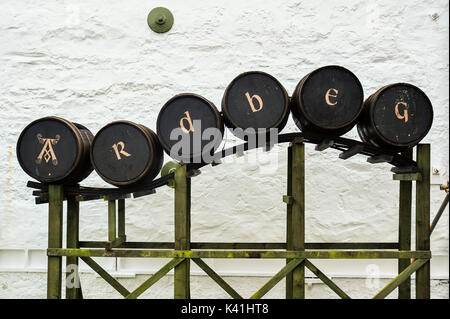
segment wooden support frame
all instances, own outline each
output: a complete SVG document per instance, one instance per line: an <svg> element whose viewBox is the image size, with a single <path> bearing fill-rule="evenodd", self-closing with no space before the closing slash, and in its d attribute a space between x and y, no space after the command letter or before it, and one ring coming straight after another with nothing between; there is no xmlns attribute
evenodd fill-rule
<svg viewBox="0 0 450 319"><path fill-rule="evenodd" d="M79 248L79 203L74 196L69 196L67 199L67 213L66 230L66 248ZM66 299L81 299L82 297L81 287L79 273L79 266L78 257L66 257Z"/></svg>
<svg viewBox="0 0 450 319"><path fill-rule="evenodd" d="M181 165L175 172L175 204L174 208L175 212L175 235L175 250L190 250L190 239L191 217L190 207L191 205L191 179L187 177L187 169L186 165ZM174 273L174 299L190 299L190 260L188 258L175 266Z"/></svg>
<svg viewBox="0 0 450 319"><path fill-rule="evenodd" d="M416 241L415 250L430 250L430 168L430 144L418 144L416 151L417 165L423 179L416 181ZM430 261L428 260L416 273L416 299L430 299Z"/></svg>
<svg viewBox="0 0 450 319"><path fill-rule="evenodd" d="M49 205L48 281L47 298L61 298L62 266L62 257L66 257L66 265L78 264L79 257L126 298L136 298L174 268L174 298L190 299L190 263L191 259L233 298L243 298L235 290L202 260L202 258L252 258L256 259L279 258L286 260L286 265L255 293L249 298L261 298L282 279L286 277L286 298L305 298L305 266L342 298L351 298L309 260L311 259L374 259L381 258L398 259L398 276L373 298L384 298L397 288L401 299L411 297L410 277L416 271L416 298L430 298L430 260L431 256L429 239L430 235L430 145L422 144L417 147L417 170L396 170L393 179L400 182L399 201L399 231L398 242L381 243L305 243L305 147L302 139L295 139L288 149L287 195L283 196L283 200L287 205L286 243L241 243L201 242L191 243L190 224L191 178L196 174L189 174L186 165L182 165L175 171L173 183L175 185L174 200L175 234L174 242L127 242L125 232L125 198L108 198L108 241L79 241L79 199L75 196L65 196L62 185L49 185L47 198ZM131 293L96 263L91 257L116 257L171 258L169 262ZM412 182L416 182L416 241L415 250L411 250L411 226ZM66 248L62 248L62 235L63 203L67 199L67 233ZM66 298L82 298L81 286L78 288L66 287ZM346 152L341 158L350 158L357 148ZM403 155L412 158L412 151L405 151ZM379 162L382 158L371 160ZM66 278L71 274L67 271Z"/></svg>
<svg viewBox="0 0 450 319"><path fill-rule="evenodd" d="M297 250L293 251L273 250L176 250L166 249L162 250L152 249L114 249L109 251L104 249L78 249L56 248L51 248L47 249L47 256L67 256L90 257L111 257L154 258L227 258L225 259L238 258L267 259L296 259L300 258L315 259L404 259L419 258L424 259L431 258L431 252L426 250L424 251L406 251L384 250L367 251L363 250Z"/></svg>
<svg viewBox="0 0 450 319"><path fill-rule="evenodd" d="M412 180L400 180L399 185L399 209L398 236L399 250L411 250L411 220L412 192ZM411 285L410 278L399 285L398 290L398 299L411 299ZM400 259L398 261L398 274L402 273L410 264L410 260ZM402 154L405 156L412 159L412 150L407 150Z"/></svg>
<svg viewBox="0 0 450 319"><path fill-rule="evenodd" d="M302 140L295 139L292 143L288 150L288 196L292 199L287 208L287 249L294 251L305 251L305 146ZM286 298L291 299L305 299L305 266L301 263L299 263L289 274L286 280ZM293 261L287 258L287 266Z"/></svg>
<svg viewBox="0 0 450 319"><path fill-rule="evenodd" d="M49 185L49 196L48 231L48 245L49 249L54 248L62 248L63 224L63 202L64 198L63 187L60 185ZM62 256L48 256L47 283L47 299L61 299L62 265Z"/></svg>

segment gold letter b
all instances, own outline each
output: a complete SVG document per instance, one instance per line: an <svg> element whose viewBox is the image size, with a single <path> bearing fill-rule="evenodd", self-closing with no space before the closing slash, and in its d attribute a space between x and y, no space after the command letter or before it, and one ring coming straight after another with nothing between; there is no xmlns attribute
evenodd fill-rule
<svg viewBox="0 0 450 319"><path fill-rule="evenodd" d="M246 91L245 96L246 96L250 106L253 112L257 112L261 110L263 107L263 102L260 96L256 94L250 97L249 93L247 92ZM253 101L254 97L257 100L259 108L257 110L255 107Z"/></svg>

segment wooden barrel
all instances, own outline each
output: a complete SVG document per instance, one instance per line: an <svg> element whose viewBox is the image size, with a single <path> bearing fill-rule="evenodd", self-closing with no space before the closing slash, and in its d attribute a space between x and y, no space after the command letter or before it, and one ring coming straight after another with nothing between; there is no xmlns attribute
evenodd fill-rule
<svg viewBox="0 0 450 319"><path fill-rule="evenodd" d="M431 102L424 92L415 86L407 83L396 83L382 87L368 98L364 104L364 109L358 123L358 133L362 140L375 146L388 149L399 150L412 147L420 142L426 135L431 127L433 119L433 111Z"/></svg>
<svg viewBox="0 0 450 319"><path fill-rule="evenodd" d="M23 170L29 175L39 181L44 183L67 184L69 185L78 183L89 175L93 169L89 159L89 151L93 136L87 128L83 126L58 117L51 116L39 119L34 121L24 128L19 137L17 144L17 158Z"/></svg>
<svg viewBox="0 0 450 319"><path fill-rule="evenodd" d="M91 160L94 168L102 179L111 184L121 187L129 187L151 182L157 176L161 169L163 162L163 151L156 134L150 129L142 125L123 120L110 123L103 127L96 135L92 143L91 152Z"/></svg>
<svg viewBox="0 0 450 319"><path fill-rule="evenodd" d="M160 141L164 149L168 155L177 160L187 163L194 162L198 163L203 162L209 162L209 155L213 154L219 146L223 137L224 128L222 118L214 104L203 97L196 94L184 93L175 96L165 103L160 112L157 119L157 133Z"/></svg>
<svg viewBox="0 0 450 319"><path fill-rule="evenodd" d="M222 110L225 123L238 138L245 139L245 134L241 131L244 130L248 135L252 135L252 132L259 133L269 133L270 129L278 129L279 133L285 126L289 116L289 97L286 90L277 79L267 73L255 71L239 74L228 86L225 91L222 101ZM236 130L238 128L243 130Z"/></svg>
<svg viewBox="0 0 450 319"><path fill-rule="evenodd" d="M356 76L350 71L340 66L331 65L320 68L313 71L304 77L297 85L292 98L291 108L295 124L304 132L319 133L325 134L331 136L339 136L351 130L355 124L363 108L363 90L360 82Z"/></svg>

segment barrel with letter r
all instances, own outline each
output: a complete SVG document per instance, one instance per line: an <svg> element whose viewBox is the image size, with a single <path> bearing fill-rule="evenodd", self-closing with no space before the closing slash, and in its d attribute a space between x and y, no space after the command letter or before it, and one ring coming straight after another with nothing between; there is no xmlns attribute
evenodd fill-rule
<svg viewBox="0 0 450 319"><path fill-rule="evenodd" d="M173 158L184 163L210 163L214 161L213 156L220 144L223 137L224 127L221 115L212 102L199 95L191 93L183 93L175 96L165 103L161 109L157 119L157 135L166 153Z"/></svg>
<svg viewBox="0 0 450 319"><path fill-rule="evenodd" d="M136 186L151 182L160 172L163 162L163 151L156 134L150 129L143 125L134 123L130 121L120 120L108 124L99 130L92 143L91 152L91 159L93 166L100 177L107 182L113 185L121 187L129 187Z"/></svg>
<svg viewBox="0 0 450 319"><path fill-rule="evenodd" d="M17 156L19 163L24 171L30 176L41 182L46 183L73 185L81 181L89 175L93 169L89 157L90 146L94 135L84 126L59 117L50 116L35 120L23 129L19 137L17 144Z"/></svg>
<svg viewBox="0 0 450 319"><path fill-rule="evenodd" d="M371 144L378 147L394 150L401 150L415 146L424 138L431 128L433 119L433 110L431 102L424 92L416 86L406 83L395 83L383 87L378 90L367 99L364 104L364 109L358 123L358 133L363 142Z"/></svg>
<svg viewBox="0 0 450 319"><path fill-rule="evenodd" d="M234 78L225 91L222 101L222 108L225 124L232 130L233 134L239 138L246 140L252 135L269 134L271 129L277 129L278 133L285 127L290 113L289 106L289 97L285 89L278 80L269 74L258 71L249 71L241 74Z"/></svg>
<svg viewBox="0 0 450 319"><path fill-rule="evenodd" d="M338 136L344 134L352 129L356 124L358 118L362 110L364 98L362 85L358 79L352 72L345 68L340 66L331 65L322 67L313 71L302 78L296 87L292 97L291 105L294 121L301 131L308 133L313 133L324 134L328 136Z"/></svg>

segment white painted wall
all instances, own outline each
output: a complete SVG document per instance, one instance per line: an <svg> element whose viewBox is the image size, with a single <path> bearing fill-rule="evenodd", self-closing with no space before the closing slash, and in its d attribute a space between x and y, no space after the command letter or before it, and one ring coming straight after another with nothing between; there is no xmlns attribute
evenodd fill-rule
<svg viewBox="0 0 450 319"><path fill-rule="evenodd" d="M414 84L426 91L434 106L434 124L424 142L431 143L433 176L431 212L433 217L445 195L438 186L448 179L449 85L449 10L447 1L285 1L117 1L23 1L3 0L0 4L0 146L0 271L44 271L47 236L46 205L35 206L26 183L30 178L21 170L15 155L16 141L22 129L34 119L49 115L56 115L85 125L95 133L108 122L125 118L156 129L156 119L161 106L175 94L183 92L198 93L213 101L219 109L225 87L237 74L250 70L260 70L274 75L291 94L298 81L311 70L329 64L341 65L353 71L362 83L366 97L385 84L402 81ZM286 145L278 145L268 154L258 153L259 162L252 160L255 152L213 168L208 166L192 182L192 241L283 241L285 230L285 204L280 200L286 189ZM388 164L369 165L362 156L342 161L334 149L316 153L310 144L306 150L307 241L393 241L397 240L398 182L393 181ZM156 195L128 201L127 236L130 241L169 241L173 239L173 191L163 187ZM106 240L106 202L81 203L81 240ZM433 265L433 278L448 278L448 210L432 235ZM280 267L278 262L216 261L213 265L220 273L254 275L274 273ZM173 29L165 34L152 33L145 21L151 8L162 5L170 9L176 18ZM353 264L331 262L322 266L326 273L344 277L367 276L367 263ZM122 261L108 267L120 273L152 272L159 261ZM382 276L389 277L396 272L396 262L378 262ZM82 184L91 186L107 186L94 172ZM291 118L283 132L298 131ZM21 297L20 290L10 289L7 295ZM228 133L225 145L233 144L234 138ZM278 165L271 165L267 155L277 159ZM355 129L345 136L358 139ZM25 282L32 277L21 276Z"/></svg>

